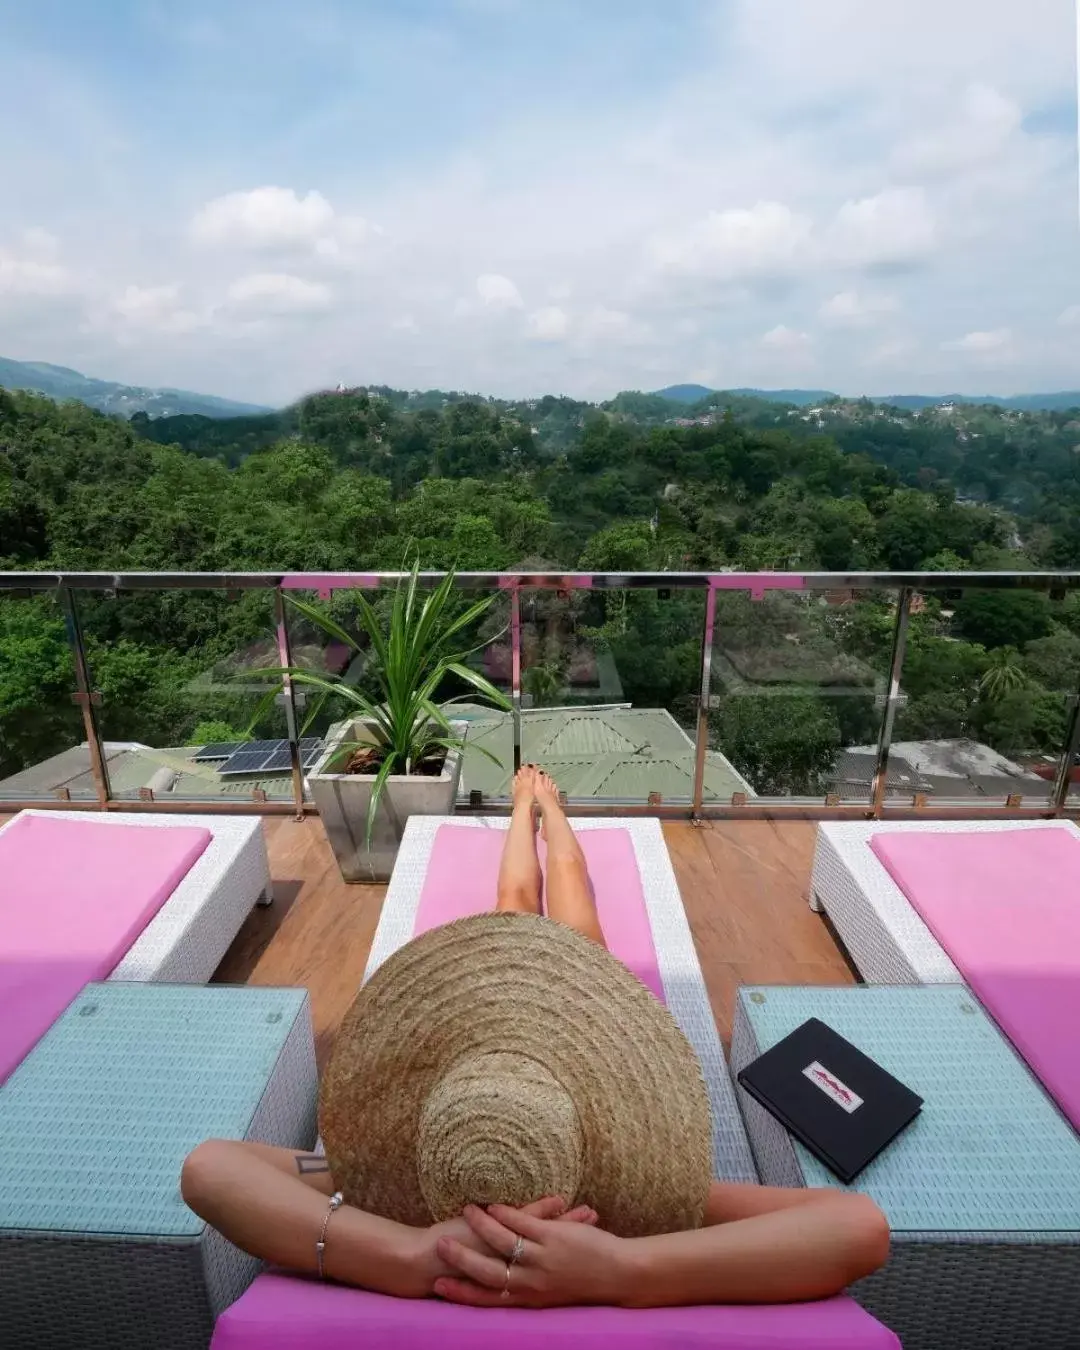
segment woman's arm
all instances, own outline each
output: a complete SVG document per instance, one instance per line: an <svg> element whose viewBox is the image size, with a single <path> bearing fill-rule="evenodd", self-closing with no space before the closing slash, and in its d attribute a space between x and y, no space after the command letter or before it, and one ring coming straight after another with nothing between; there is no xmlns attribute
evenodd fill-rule
<svg viewBox="0 0 1080 1350"><path fill-rule="evenodd" d="M248 1141L211 1140L197 1147L183 1164L180 1192L191 1208L238 1247L274 1265L312 1274L317 1270L316 1245L328 1216L328 1198L336 1189L325 1157ZM417 1229L343 1205L328 1219L324 1257L325 1276L336 1281L402 1297L429 1297L436 1279L451 1272L438 1255L437 1242L450 1236L478 1251L488 1251L462 1218ZM597 1215L583 1206L567 1212L563 1199L549 1196L526 1207L529 1216L577 1225L594 1225Z"/></svg>
<svg viewBox="0 0 1080 1350"><path fill-rule="evenodd" d="M721 1209L730 1217L701 1230L630 1241L627 1255L626 1302L638 1306L705 1303L763 1303L808 1300L831 1296L885 1264L889 1249L889 1231L885 1217L868 1196L825 1190L796 1193L780 1191L781 1208L771 1204L768 1193L756 1198L748 1192L773 1188L747 1188L745 1194L726 1197ZM739 1208L747 1217L734 1217Z"/></svg>
<svg viewBox="0 0 1080 1350"><path fill-rule="evenodd" d="M711 1185L703 1223L706 1227L754 1217L784 1209L813 1204L824 1196L837 1195L836 1191L826 1188L795 1188L773 1187L750 1183L730 1183L714 1181Z"/></svg>
<svg viewBox="0 0 1080 1350"><path fill-rule="evenodd" d="M333 1192L333 1182L325 1162L310 1155L245 1142L213 1140L198 1146L185 1162L181 1177L181 1194L191 1208L238 1247L265 1261L291 1270L314 1273L317 1267L316 1245L328 1212L327 1197ZM409 1227L344 1205L330 1217L324 1256L325 1275L332 1279L386 1293L417 1297L429 1294L437 1271L423 1257L428 1230Z"/></svg>
<svg viewBox="0 0 1080 1350"><path fill-rule="evenodd" d="M483 1306L505 1304L535 1307L602 1302L637 1307L689 1304L790 1302L828 1297L878 1268L888 1257L889 1234L884 1216L867 1196L826 1190L806 1193L805 1201L792 1204L789 1192L780 1192L785 1206L689 1232L626 1240L596 1230L546 1223L509 1208L493 1205L487 1212L470 1207L464 1212L471 1229L499 1259L467 1249L451 1237L440 1240L437 1251L457 1276L436 1280L435 1291L451 1301ZM506 1280L505 1257L519 1234L526 1239L525 1251L513 1270L509 1300L501 1299ZM754 1198L745 1194L744 1207L754 1207Z"/></svg>

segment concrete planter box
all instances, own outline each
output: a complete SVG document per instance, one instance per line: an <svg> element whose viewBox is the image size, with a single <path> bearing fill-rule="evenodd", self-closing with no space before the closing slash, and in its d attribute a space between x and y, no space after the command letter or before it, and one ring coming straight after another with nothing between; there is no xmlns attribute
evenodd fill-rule
<svg viewBox="0 0 1080 1350"><path fill-rule="evenodd" d="M328 740L326 750L307 777L311 793L344 879L349 882L386 882L390 878L404 828L410 815L449 815L454 811L461 771L461 751L449 751L439 776L390 775L386 783L375 819L370 851L366 846L367 817L374 775L337 773L353 750L341 748L343 744L370 739L369 724L362 719L353 719L336 727ZM452 723L456 734L464 736L469 725L465 722Z"/></svg>

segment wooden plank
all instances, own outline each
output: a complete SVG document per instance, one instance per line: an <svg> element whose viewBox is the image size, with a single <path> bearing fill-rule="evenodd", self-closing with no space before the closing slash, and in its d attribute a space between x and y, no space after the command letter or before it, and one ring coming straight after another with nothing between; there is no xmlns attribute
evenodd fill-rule
<svg viewBox="0 0 1080 1350"><path fill-rule="evenodd" d="M344 883L319 821L310 817L300 823L283 817L264 821L274 885L274 904L250 915L214 976L215 982L305 986L310 993L319 1067L325 1067L338 1026L359 989L387 887Z"/></svg>
<svg viewBox="0 0 1080 1350"><path fill-rule="evenodd" d="M814 824L796 821L709 821L696 826L681 822L665 822L664 832L703 971L713 1011L723 1043L729 1046L736 991L740 984L852 984L854 977L823 919L808 908L807 898L815 837Z"/></svg>

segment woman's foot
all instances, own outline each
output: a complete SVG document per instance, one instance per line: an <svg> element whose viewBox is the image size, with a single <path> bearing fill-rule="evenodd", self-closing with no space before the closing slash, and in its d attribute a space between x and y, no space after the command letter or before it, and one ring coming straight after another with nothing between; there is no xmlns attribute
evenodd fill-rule
<svg viewBox="0 0 1080 1350"><path fill-rule="evenodd" d="M540 834L542 838L547 839L547 818L553 812L564 815L559 789L554 780L545 771L534 767L534 796L541 818Z"/></svg>
<svg viewBox="0 0 1080 1350"><path fill-rule="evenodd" d="M530 763L521 766L514 776L512 783L512 797L514 809L527 804L530 810L535 800L535 783L537 775L536 769Z"/></svg>

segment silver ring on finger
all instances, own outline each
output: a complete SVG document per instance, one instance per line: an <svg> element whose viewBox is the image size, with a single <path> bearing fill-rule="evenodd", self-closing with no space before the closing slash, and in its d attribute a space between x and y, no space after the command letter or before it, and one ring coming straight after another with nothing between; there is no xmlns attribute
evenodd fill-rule
<svg viewBox="0 0 1080 1350"><path fill-rule="evenodd" d="M512 1261L507 1261L504 1287L500 1296L502 1300L509 1300L511 1295L510 1284L512 1265Z"/></svg>
<svg viewBox="0 0 1080 1350"><path fill-rule="evenodd" d="M524 1254L525 1248L525 1241L523 1237L519 1235L516 1239L508 1261L508 1266L512 1266L518 1262Z"/></svg>

